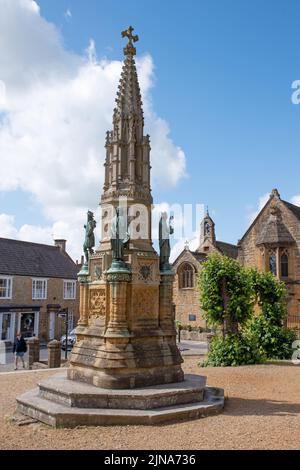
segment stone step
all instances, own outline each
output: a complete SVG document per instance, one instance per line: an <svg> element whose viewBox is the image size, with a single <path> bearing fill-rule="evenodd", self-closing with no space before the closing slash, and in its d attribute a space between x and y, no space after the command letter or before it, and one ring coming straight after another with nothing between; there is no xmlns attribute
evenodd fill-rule
<svg viewBox="0 0 300 470"><path fill-rule="evenodd" d="M17 398L18 407L18 411L24 414L54 427L60 427L73 428L77 426L131 425L155 425L174 421L201 418L221 412L224 406L224 390L206 387L203 401L191 404L175 405L175 406L149 410L111 409L73 408L44 399L39 396L39 389L32 390Z"/></svg>
<svg viewBox="0 0 300 470"><path fill-rule="evenodd" d="M95 386L67 379L66 372L42 381L38 384L40 397L69 407L86 408L134 409L144 410L197 402L203 400L204 392L206 384L206 377L189 374L185 374L185 381L166 385L159 385L134 389L122 390L100 388Z"/></svg>

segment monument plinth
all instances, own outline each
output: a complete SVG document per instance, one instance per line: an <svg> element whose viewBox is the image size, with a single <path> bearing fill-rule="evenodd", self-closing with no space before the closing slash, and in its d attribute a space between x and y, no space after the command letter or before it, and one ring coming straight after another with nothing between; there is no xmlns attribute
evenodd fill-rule
<svg viewBox="0 0 300 470"><path fill-rule="evenodd" d="M71 354L69 368L60 376L39 384L39 389L18 398L19 410L51 425L105 424L142 423L149 424L182 417L197 417L216 412L223 407L224 397L221 390L207 388L204 377L184 377L181 365L183 361L176 342L172 296L174 273L169 264L170 250L169 236L173 233L171 217L168 222L166 213L162 213L159 225L159 256L154 249L151 237L151 218L152 200L150 184L150 137L144 135L144 122L141 97L134 57L136 50L133 44L139 38L133 35L133 27L121 34L129 39L124 51L125 57L113 117L113 130L107 132L106 143L105 180L100 204L102 209L102 229L100 246L94 251L94 231L96 224L92 213L88 211L84 249L86 261L78 276L80 287L80 318L76 331L76 341Z"/></svg>

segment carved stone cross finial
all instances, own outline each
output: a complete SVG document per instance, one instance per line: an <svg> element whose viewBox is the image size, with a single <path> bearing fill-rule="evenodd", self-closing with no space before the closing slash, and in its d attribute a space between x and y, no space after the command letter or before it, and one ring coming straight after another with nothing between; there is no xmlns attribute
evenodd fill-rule
<svg viewBox="0 0 300 470"><path fill-rule="evenodd" d="M128 43L124 49L124 54L127 55L135 55L136 53L136 49L133 45L133 43L137 42L139 39L138 35L133 35L134 28L131 26L129 26L127 30L122 31L121 35L122 35L123 38L127 37L128 39Z"/></svg>

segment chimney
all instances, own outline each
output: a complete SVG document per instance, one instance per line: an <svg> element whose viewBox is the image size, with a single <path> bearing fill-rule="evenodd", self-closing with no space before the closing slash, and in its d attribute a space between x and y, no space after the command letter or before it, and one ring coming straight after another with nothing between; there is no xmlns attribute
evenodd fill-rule
<svg viewBox="0 0 300 470"><path fill-rule="evenodd" d="M58 239L54 240L54 243L56 247L60 248L60 251L65 253L66 251L66 240L62 239Z"/></svg>
<svg viewBox="0 0 300 470"><path fill-rule="evenodd" d="M81 258L80 263L78 259L76 261L76 265L81 267L84 263L84 257L82 254Z"/></svg>

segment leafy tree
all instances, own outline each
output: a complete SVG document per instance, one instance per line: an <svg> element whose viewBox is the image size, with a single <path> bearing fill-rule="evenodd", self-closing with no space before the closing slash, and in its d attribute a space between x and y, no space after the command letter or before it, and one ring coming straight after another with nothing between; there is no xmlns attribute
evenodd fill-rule
<svg viewBox="0 0 300 470"><path fill-rule="evenodd" d="M200 301L206 321L213 326L222 326L224 336L229 333L238 333L240 325L244 325L253 312L253 300L251 279L248 274L248 270L242 267L236 260L216 254L212 254L204 263L198 279L200 294Z"/></svg>
<svg viewBox="0 0 300 470"><path fill-rule="evenodd" d="M266 358L273 359L291 359L293 353L292 344L295 340L297 336L294 330L274 324L270 319L266 319L262 313L261 313L251 322L249 330L254 340L256 340L261 352L266 355Z"/></svg>
<svg viewBox="0 0 300 470"><path fill-rule="evenodd" d="M261 350L268 358L279 359L290 359L292 355L292 344L296 337L296 332L283 326L288 314L287 307L287 290L285 284L281 282L270 272L265 273L252 269L250 272L253 288L260 311L257 317L254 317L250 323L249 330L253 337L256 338Z"/></svg>
<svg viewBox="0 0 300 470"><path fill-rule="evenodd" d="M252 268L249 272L251 278L253 294L256 296L256 300L265 319L270 320L275 325L282 326L283 322L287 317L288 314L287 309L287 290L285 284L281 282L270 272L265 273Z"/></svg>
<svg viewBox="0 0 300 470"><path fill-rule="evenodd" d="M199 275L198 282L200 293L200 301L207 323L213 326L222 326L223 332L223 337L215 337L210 344L210 351L205 365L224 366L259 363L265 358L275 358L280 359L291 358L292 352L292 343L295 339L295 332L284 327L284 321L287 317L287 293L285 284L281 282L270 272L264 273L254 269L244 268L235 260L215 254L212 254L203 265L203 268ZM255 304L260 308L258 316L253 315Z"/></svg>

